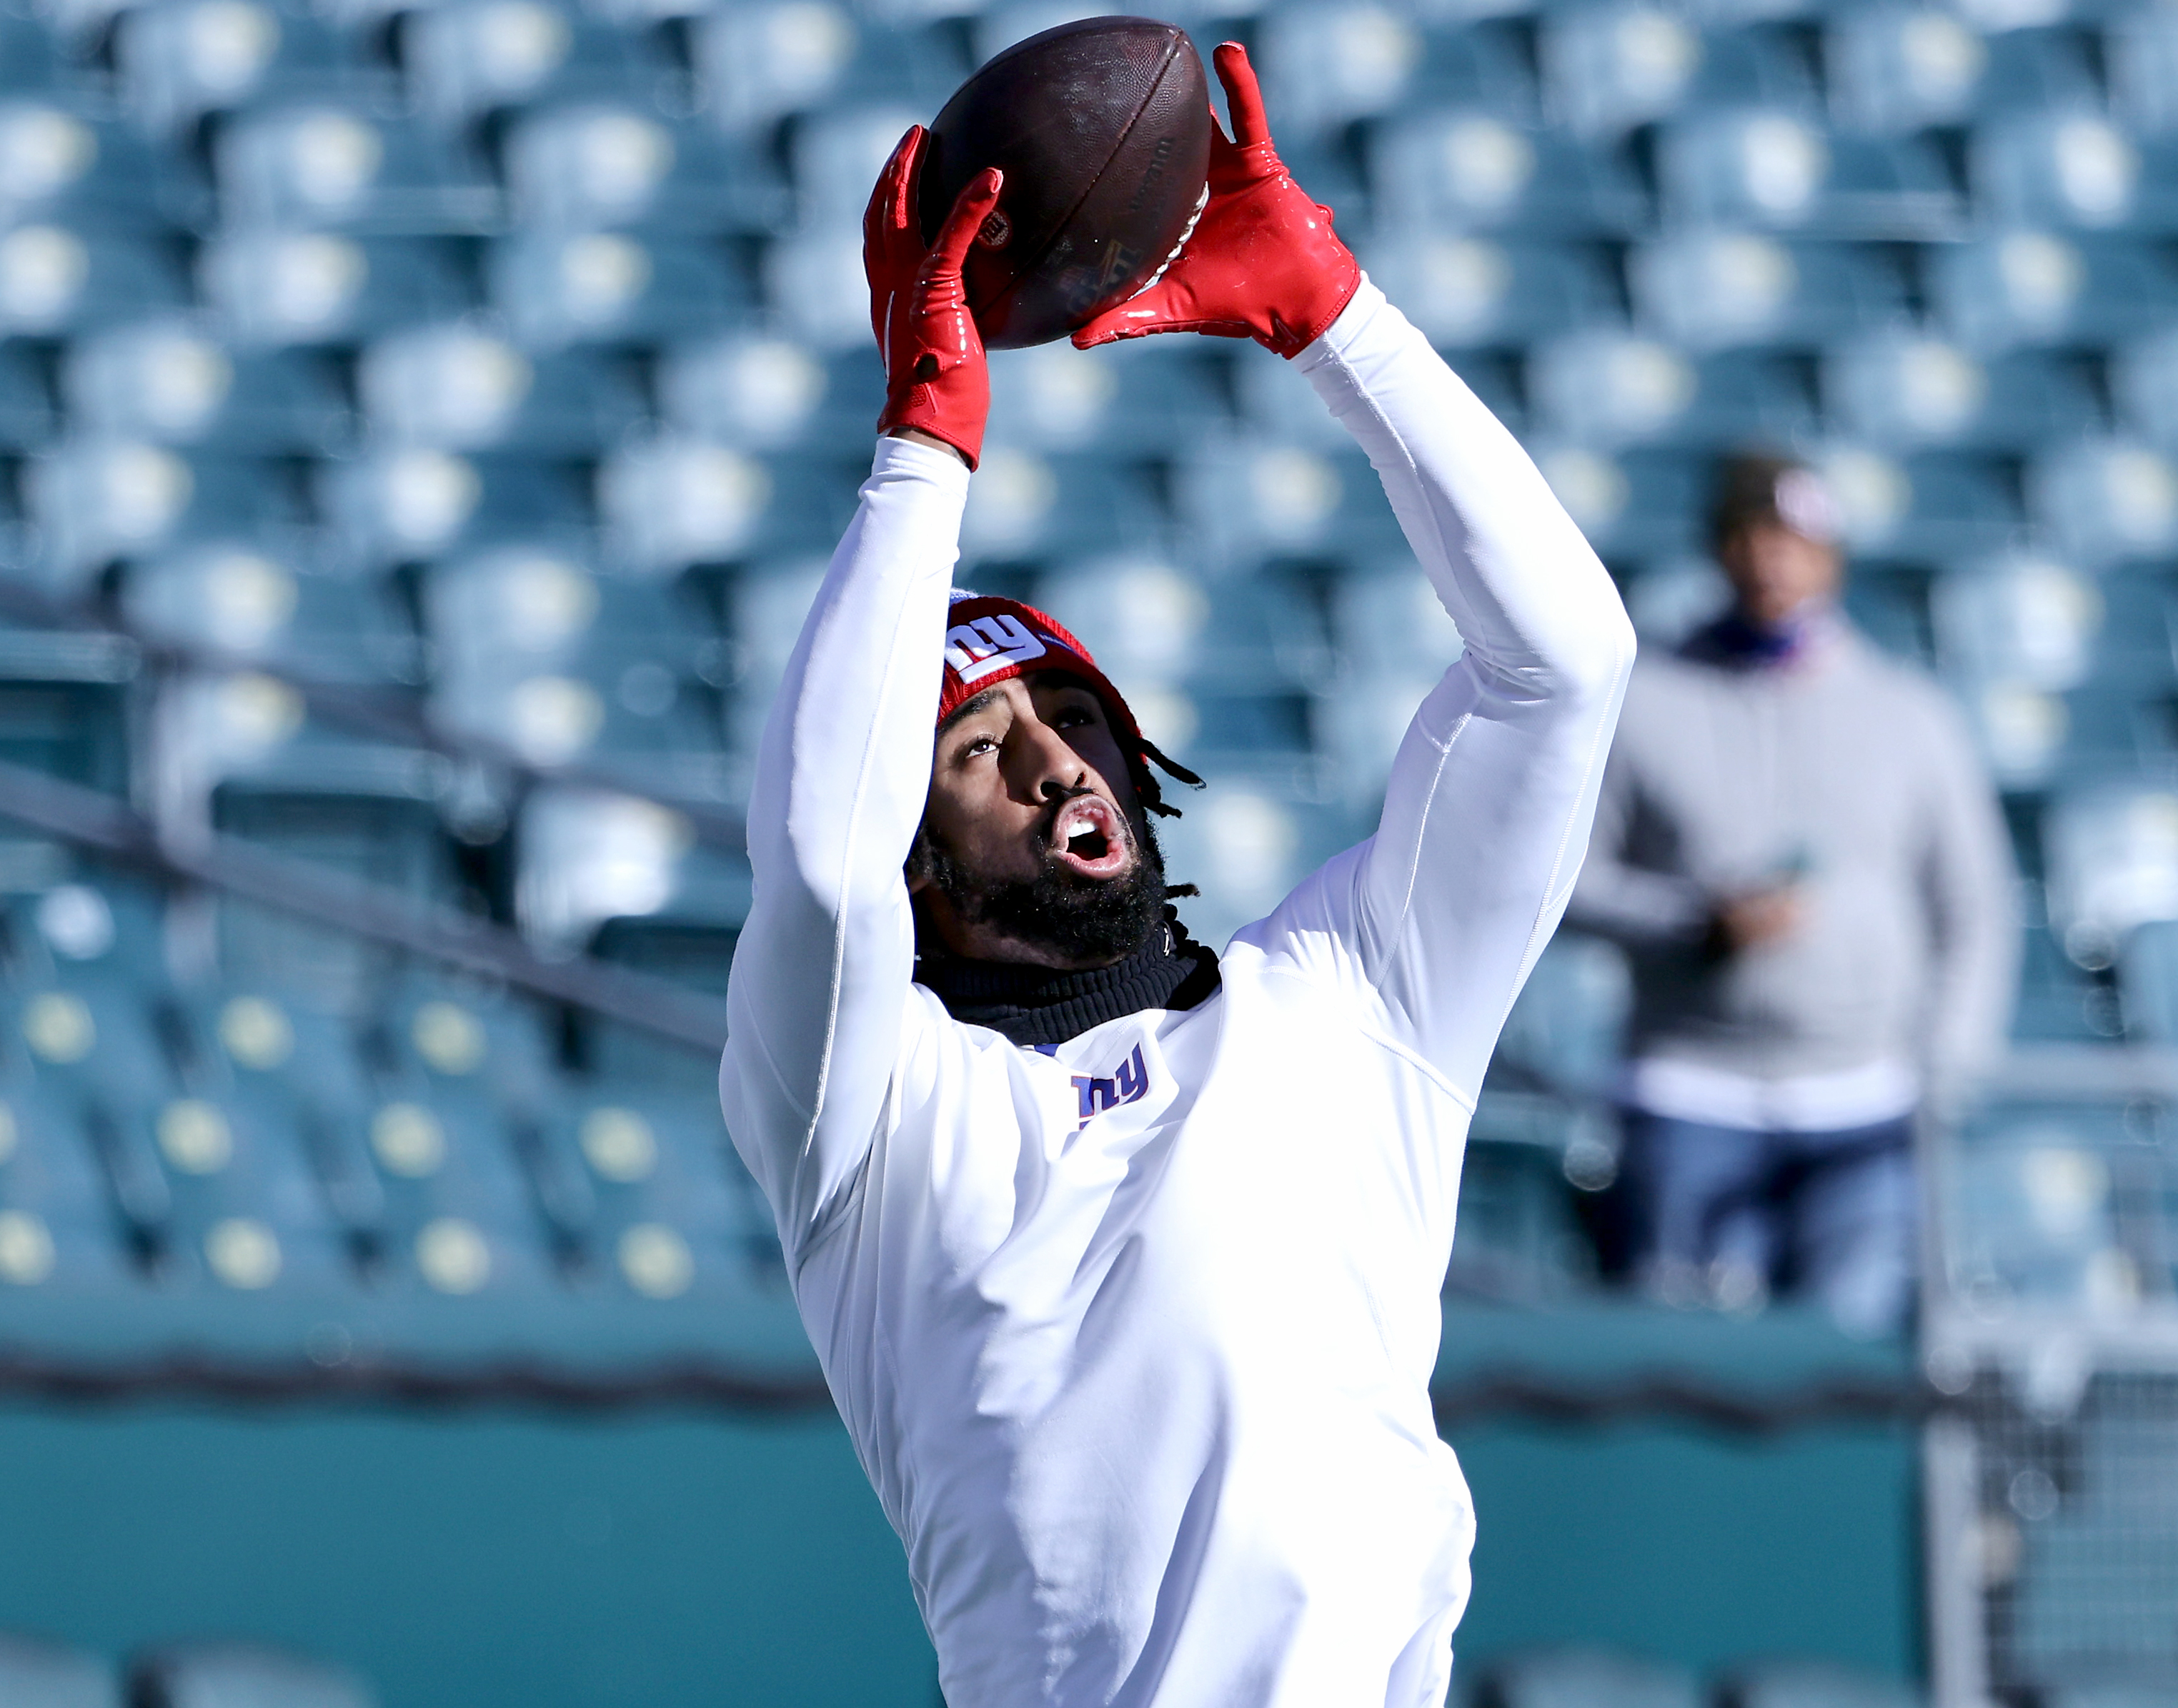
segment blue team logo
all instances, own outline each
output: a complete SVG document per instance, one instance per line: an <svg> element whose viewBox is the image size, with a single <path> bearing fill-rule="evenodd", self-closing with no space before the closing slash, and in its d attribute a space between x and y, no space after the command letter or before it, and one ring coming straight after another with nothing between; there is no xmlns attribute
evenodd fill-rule
<svg viewBox="0 0 2178 1708"><path fill-rule="evenodd" d="M1147 1076L1141 1048L1139 1043L1112 1076L1072 1076L1071 1081L1078 1098L1079 1130L1097 1115L1114 1108L1141 1099L1147 1091Z"/></svg>

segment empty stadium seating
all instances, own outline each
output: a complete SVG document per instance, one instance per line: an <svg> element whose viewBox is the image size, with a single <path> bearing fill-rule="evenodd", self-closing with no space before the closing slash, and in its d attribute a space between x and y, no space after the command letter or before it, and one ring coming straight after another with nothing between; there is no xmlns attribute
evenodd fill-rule
<svg viewBox="0 0 2178 1708"><path fill-rule="evenodd" d="M857 251L863 190L906 123L926 118L978 58L1075 10L949 0L47 0L0 19L0 756L134 800L183 843L222 832L513 927L548 957L588 954L717 990L749 895L731 835L773 686L865 463L879 390ZM2171 597L2178 553L2178 215L2170 156L2178 36L2163 13L2030 0L1947 7L1759 0L1281 4L1181 8L1201 39L1250 38L1287 152L1379 279L1530 447L1624 588L1652 644L1714 608L1700 515L1713 457L1748 443L1800 448L1831 473L1861 563L1854 615L1949 685L2007 796L2029 884L2023 1037L2170 1039L2178 1026ZM611 1313L731 1295L763 1323L780 1304L765 1224L709 1109L707 1063L636 1029L457 983L376 945L133 876L28 830L0 840L7 923L0 1276L14 1289L153 1301L115 1343L163 1346L168 1291L251 1297L380 1349L518 1345L519 1297ZM1218 941L1367 827L1404 716L1459 643L1419 582L1371 471L1289 367L1229 341L1153 340L1081 355L1060 344L997 358L991 446L966 523L960 582L1041 599L1096 646L1159 742L1212 777L1163 837L1194 928ZM1480 1143L1465 1240L1482 1276L1552 1276L1574 1186L1608 1174L1593 1117L1624 991L1607 960L1569 943L1547 955L1508 1030ZM1989 1273L2077 1291L2097 1259L2034 1233L2033 1203L2093 1174L1998 1136L1961 1189L1986 1217ZM468 1073L445 1065L467 1026L484 1054Z"/></svg>

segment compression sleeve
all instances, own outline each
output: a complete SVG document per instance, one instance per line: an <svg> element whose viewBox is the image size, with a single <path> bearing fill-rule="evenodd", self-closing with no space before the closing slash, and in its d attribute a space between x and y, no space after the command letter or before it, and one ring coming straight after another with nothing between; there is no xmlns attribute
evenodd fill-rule
<svg viewBox="0 0 2178 1708"><path fill-rule="evenodd" d="M1367 279L1327 333L1296 359L1320 395L1369 454L1408 540L1462 636L1465 651L1419 709L1395 758L1377 835L1295 892L1287 925L1322 939L1305 952L1338 977L1362 982L1393 1035L1471 1102L1511 1002L1561 917L1580 865L1610 742L1635 649L1633 632L1609 577L1529 457L1416 330Z"/></svg>
<svg viewBox="0 0 2178 1708"><path fill-rule="evenodd" d="M729 1039L720 1073L723 1114L737 1149L774 1207L790 1262L862 1168L884 1110L908 1006L914 955L912 916L901 870L927 799L946 608L969 473L951 453L887 437L794 648L760 741L748 815L753 902L729 974Z"/></svg>

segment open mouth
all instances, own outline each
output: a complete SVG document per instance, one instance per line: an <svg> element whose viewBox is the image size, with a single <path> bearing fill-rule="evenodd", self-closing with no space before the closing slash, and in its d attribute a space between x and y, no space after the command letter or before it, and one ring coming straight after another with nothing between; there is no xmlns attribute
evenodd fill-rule
<svg viewBox="0 0 2178 1708"><path fill-rule="evenodd" d="M1051 846L1065 865L1084 877L1102 879L1116 875L1125 868L1128 849L1127 835L1114 809L1101 797L1086 794L1067 802L1057 813L1051 834Z"/></svg>

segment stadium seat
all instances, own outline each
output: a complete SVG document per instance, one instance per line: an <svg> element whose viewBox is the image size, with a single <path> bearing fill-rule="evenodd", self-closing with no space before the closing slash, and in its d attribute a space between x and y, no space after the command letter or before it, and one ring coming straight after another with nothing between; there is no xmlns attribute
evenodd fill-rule
<svg viewBox="0 0 2178 1708"><path fill-rule="evenodd" d="M211 449L233 454L327 454L348 449L357 429L342 374L333 363L315 352L233 352L195 316L167 315L125 321L73 339L62 358L61 389L71 419L98 436Z"/></svg>
<svg viewBox="0 0 2178 1708"><path fill-rule="evenodd" d="M479 165L421 126L386 123L358 102L282 101L265 108L239 112L220 118L212 138L213 167L222 214L231 228L335 231L391 236L421 236L489 231L504 216L500 188Z"/></svg>
<svg viewBox="0 0 2178 1708"><path fill-rule="evenodd" d="M1838 502L1845 539L1857 553L1892 559L1923 559L1996 550L2007 542L2022 524L2011 467L1997 458L1949 452L1924 452L1894 458L1868 446L1841 441L1822 448L1814 454Z"/></svg>
<svg viewBox="0 0 2178 1708"><path fill-rule="evenodd" d="M2171 389L2178 384L2178 336L2166 333L2110 351L2106 374L2121 422L2153 444L2168 449L2178 449L2178 398Z"/></svg>
<svg viewBox="0 0 2178 1708"><path fill-rule="evenodd" d="M1636 244L1628 258L1628 280L1637 320L1688 348L1698 350L1760 347L1809 349L1863 331L1905 323L1908 282L1891 256L1867 248L1782 239L1746 229L1688 230Z"/></svg>
<svg viewBox="0 0 2178 1708"><path fill-rule="evenodd" d="M419 239L359 239L329 233L245 231L214 236L198 258L198 275L207 305L214 310L223 334L244 347L331 344L415 320L459 315L476 306L476 294L462 255L446 242Z"/></svg>
<svg viewBox="0 0 2178 1708"><path fill-rule="evenodd" d="M1380 236L1362 250L1363 265L1415 323L1439 345L1472 347L1520 342L1618 318L1618 293L1607 258L1595 249L1577 245L1403 233Z"/></svg>
<svg viewBox="0 0 2178 1708"><path fill-rule="evenodd" d="M2036 351L2017 351L1982 357L1944 339L1902 327L1847 341L1824 353L1821 369L1822 392L1832 417L1858 437L1889 448L1949 446L2028 452L2045 442L2088 436L2105 424L2089 364L2071 357Z"/></svg>
<svg viewBox="0 0 2178 1708"><path fill-rule="evenodd" d="M601 928L616 920L660 919L683 931L737 932L750 904L747 864L738 851L714 850L698 843L685 818L653 801L588 788L548 786L533 790L523 803L520 824L521 862L515 895L516 914L526 934L545 952L563 955L588 946Z"/></svg>
<svg viewBox="0 0 2178 1708"><path fill-rule="evenodd" d="M111 637L0 627L0 759L118 794L126 791L129 764L130 684L140 663L134 648Z"/></svg>
<svg viewBox="0 0 2178 1708"><path fill-rule="evenodd" d="M839 408L833 385L834 364L802 343L750 330L681 340L661 353L654 375L660 413L673 427L696 438L767 448L791 446L829 435L828 403Z"/></svg>
<svg viewBox="0 0 2178 1708"><path fill-rule="evenodd" d="M1331 137L1350 123L1386 112L1402 102L1425 56L1425 40L1412 21L1398 11L1363 0L1334 0L1334 3L1283 5L1268 11L1260 25L1256 51L1269 110L1279 113L1282 146L1285 130L1290 129L1294 145L1306 148Z"/></svg>
<svg viewBox="0 0 2178 1708"><path fill-rule="evenodd" d="M1356 833L1351 818L1339 808L1317 804L1296 792L1294 775L1257 761L1258 780L1239 769L1244 756L1233 753L1216 786L1174 802L1184 808L1181 818L1160 822L1157 831L1172 880L1199 884L1203 895L1176 904L1191 934L1221 950L1234 931L1271 911L1298 881L1371 829Z"/></svg>
<svg viewBox="0 0 2178 1708"><path fill-rule="evenodd" d="M2166 1047L2178 1043L2178 921L2150 921L2127 933L2116 950L2115 966L2126 1037L2131 1040Z"/></svg>
<svg viewBox="0 0 2178 1708"><path fill-rule="evenodd" d="M1617 453L1538 439L1534 448L1536 463L1557 497L1593 545L1609 560L1650 561L1688 554L1702 544L1701 506L1705 501L1708 476L1706 458L1683 451L1638 447Z"/></svg>
<svg viewBox="0 0 2178 1708"><path fill-rule="evenodd" d="M441 674L430 695L430 714L435 725L446 735L478 741L541 769L572 766L676 799L723 799L727 788L723 722L709 687L677 675L667 658L639 656L621 660L593 656L566 662L558 669L525 671L511 661L494 661Z"/></svg>
<svg viewBox="0 0 2178 1708"><path fill-rule="evenodd" d="M577 1234L589 1278L648 1300L709 1298L714 1307L747 1291L759 1273L778 1273L777 1243L769 1211L734 1154L709 1088L680 1097L620 1081L563 1100L547 1120L543 1139L587 1180L591 1214Z"/></svg>
<svg viewBox="0 0 2178 1708"><path fill-rule="evenodd" d="M57 30L27 17L10 17L0 23L0 94L47 94L65 86L67 83ZM57 15L52 21L56 25L60 20Z"/></svg>
<svg viewBox="0 0 2178 1708"><path fill-rule="evenodd" d="M961 526L961 557L971 575L978 563L1037 558L1059 550L1158 549L1163 542L1165 515L1156 481L1148 469L1091 455L1043 456L1007 445L988 444L970 490Z"/></svg>
<svg viewBox="0 0 2178 1708"><path fill-rule="evenodd" d="M989 441L1040 452L1100 449L1120 455L1177 450L1229 428L1231 413L1223 397L1221 364L1172 338L1125 341L1089 353L1078 352L1064 342L993 353L991 408ZM1239 367L1247 378L1274 364L1272 359L1248 359L1252 353L1239 350ZM860 400L865 413L882 397L881 380L873 373Z"/></svg>
<svg viewBox="0 0 2178 1708"><path fill-rule="evenodd" d="M735 706L730 716L730 739L741 752L752 753L764 718L800 630L818 590L827 564L826 556L813 556L762 562L728 579L721 588Z"/></svg>
<svg viewBox="0 0 2178 1708"><path fill-rule="evenodd" d="M1397 550L1402 542L1375 474L1362 454L1353 446L1313 448L1244 440L1230 445L1207 446L1178 462L1173 471L1175 506L1191 526L1208 564L1230 573L1267 556L1294 558Z"/></svg>
<svg viewBox="0 0 2178 1708"><path fill-rule="evenodd" d="M138 1168L151 1158L161 1175L162 1213L137 1230L162 1282L194 1280L250 1295L277 1287L282 1299L337 1293L349 1281L351 1255L346 1232L335 1219L309 1159L304 1131L285 1121L278 1104L181 1086L165 1099L101 1099L91 1118L100 1149Z"/></svg>
<svg viewBox="0 0 2178 1708"><path fill-rule="evenodd" d="M1896 1680L1824 1662L1779 1661L1738 1668L1722 1683L1718 1694L1718 1708L1919 1708L1924 1699L1917 1689Z"/></svg>
<svg viewBox="0 0 2178 1708"><path fill-rule="evenodd" d="M2153 562L2106 571L2094 578L2089 615L2098 609L2103 614L2099 633L2094 637L2093 677L2113 687L2150 693L2170 688L2178 671L2178 651L2174 651L2174 619L2178 619L2178 598L2161 565Z"/></svg>
<svg viewBox="0 0 2178 1708"><path fill-rule="evenodd" d="M1545 20L1538 46L1554 110L1578 134L1607 140L1677 111L1700 72L1705 57L1701 36L1677 11L1638 3L1584 8L1554 13Z"/></svg>
<svg viewBox="0 0 2178 1708"><path fill-rule="evenodd" d="M2051 932L2083 964L2107 964L2115 946L2137 927L2178 918L2178 796L2142 782L2126 780L2071 790L2042 816L2041 830Z"/></svg>
<svg viewBox="0 0 2178 1708"><path fill-rule="evenodd" d="M257 539L291 528L303 520L293 487L249 460L178 450L133 440L85 438L60 444L31 468L28 482L30 508L43 534L39 578L58 592L77 589L113 561L208 539Z"/></svg>
<svg viewBox="0 0 2178 1708"><path fill-rule="evenodd" d="M320 682L414 682L422 673L418 643L391 589L383 583L286 563L247 544L216 543L143 560L130 565L123 581L120 606L130 627L148 639L211 652L231 661L256 663Z"/></svg>
<svg viewBox="0 0 2178 1708"><path fill-rule="evenodd" d="M19 341L13 341L0 348L0 448L17 453L41 449L51 441L59 419L55 398L42 364L35 361Z"/></svg>
<svg viewBox="0 0 2178 1708"><path fill-rule="evenodd" d="M493 1113L518 1120L533 1118L550 1101L555 1085L549 1037L551 1018L539 1005L479 983L425 968L413 968L383 996L362 1040L365 1057L396 1083L426 1086L435 1105L447 1107L467 1102L483 1117Z"/></svg>
<svg viewBox="0 0 2178 1708"><path fill-rule="evenodd" d="M2003 222L2023 226L2164 234L2178 229L2178 189L2170 184L2171 157L2161 144L2137 141L2093 112L2060 112L1997 120L1977 130L1972 149L1972 174L1978 203Z"/></svg>
<svg viewBox="0 0 2178 1708"><path fill-rule="evenodd" d="M598 929L591 947L597 958L724 998L739 928L720 919L724 884L707 879L691 899L692 913L684 917L671 911L612 918ZM594 1014L575 1019L579 1056L600 1097L667 1095L716 1107L719 1065L717 1052ZM745 867L742 890L745 913L747 892Z"/></svg>
<svg viewBox="0 0 2178 1708"><path fill-rule="evenodd" d="M532 1296L552 1287L566 1248L555 1249L538 1211L535 1183L518 1160L516 1135L503 1120L465 1096L440 1098L413 1073L386 1077L367 1117L368 1149L386 1207L379 1284L413 1300L465 1300L509 1293ZM427 1345L435 1317L394 1317L388 1323L389 1338L414 1336Z"/></svg>
<svg viewBox="0 0 2178 1708"><path fill-rule="evenodd" d="M885 103L868 106L851 105L808 115L796 123L787 145L799 228L805 233L835 235L859 244L861 218L878 173L909 125L927 123L933 114L916 105ZM865 328L867 331L867 293L865 289Z"/></svg>
<svg viewBox="0 0 2178 1708"><path fill-rule="evenodd" d="M1398 230L1418 224L1453 233L1482 230L1517 231L1525 234L1579 237L1617 235L1638 227L1646 215L1646 196L1626 161L1612 151L1584 144L1558 131L1519 125L1486 109L1427 110L1386 123L1372 139L1369 160L1378 229Z"/></svg>
<svg viewBox="0 0 2178 1708"><path fill-rule="evenodd" d="M2178 22L2158 8L2127 11L2113 18L2102 39L2114 109L2136 130L2150 134L2167 134L2178 128Z"/></svg>
<svg viewBox="0 0 2178 1708"><path fill-rule="evenodd" d="M1833 10L1825 22L1824 47L1835 112L1853 129L1884 134L1903 134L1932 127L1959 124L1979 115L2007 111L2077 111L2093 107L2101 98L2089 37L2072 25L1982 31L1973 18L1930 5L1886 4Z"/></svg>
<svg viewBox="0 0 2178 1708"><path fill-rule="evenodd" d="M1929 598L1939 660L1946 676L1961 682L2016 683L2050 693L2078 687L2095 667L2104 614L2104 599L2093 583L2060 564L2035 557L2011 557L1945 572L1935 578ZM2166 631L2162 649L2170 651Z"/></svg>
<svg viewBox="0 0 2178 1708"><path fill-rule="evenodd" d="M114 1668L104 1659L51 1644L14 1636L0 1636L0 1690L10 1703L19 1703L22 1708L121 1708L122 1695Z"/></svg>
<svg viewBox="0 0 2178 1708"><path fill-rule="evenodd" d="M708 235L769 229L785 219L785 187L770 180L761 159L751 156L713 128L692 121L673 121L626 103L582 102L527 112L507 127L501 151L514 216L538 228L554 231L634 230L659 234Z"/></svg>
<svg viewBox="0 0 2178 1708"><path fill-rule="evenodd" d="M10 225L59 220L106 230L149 232L168 222L185 222L201 214L201 200L188 178L186 164L123 123L68 100L21 96L0 99L0 219Z"/></svg>
<svg viewBox="0 0 2178 1708"><path fill-rule="evenodd" d="M852 14L847 8L823 0L758 0L751 3L710 10L693 20L692 54L709 117L729 132L755 137L780 118L827 105L850 89L865 99L898 98L907 92L895 84L910 77L917 36Z"/></svg>
<svg viewBox="0 0 2178 1708"><path fill-rule="evenodd" d="M1940 318L1954 336L1973 349L1990 350L2020 345L2093 345L2137 337L2178 322L2178 264L2153 245L2109 238L2063 236L2037 230L2014 230L1934 250L1928 260L1928 291Z"/></svg>
<svg viewBox="0 0 2178 1708"><path fill-rule="evenodd" d="M120 70L123 96L132 115L156 132L178 136L201 117L247 105L267 84L276 82L283 93L367 96L384 90L352 33L300 9L247 0L156 0L119 8L113 31L113 55Z"/></svg>
<svg viewBox="0 0 2178 1708"><path fill-rule="evenodd" d="M0 331L18 336L44 337L84 331L183 306L188 286L172 252L145 234L103 231L86 222L18 223L0 236Z"/></svg>
<svg viewBox="0 0 2178 1708"><path fill-rule="evenodd" d="M298 995L271 988L230 986L185 997L178 1003L176 1016L188 1058L187 1077L246 1107L258 1122L299 1142L324 1206L347 1254L367 1269L380 1259L386 1233L385 1196L368 1151L364 1118L372 1101L353 1021L316 1005L339 993L320 984Z"/></svg>
<svg viewBox="0 0 2178 1708"><path fill-rule="evenodd" d="M1411 562L1393 559L1380 565L1354 569L1334 583L1329 595L1332 632L1345 675L1339 691L1318 701L1316 731L1345 801L1364 813L1375 806L1400 741L1418 706L1461 650L1458 632L1434 590Z"/></svg>
<svg viewBox="0 0 2178 1708"><path fill-rule="evenodd" d="M334 563L373 571L501 540L574 539L585 535L592 521L591 496L578 471L523 455L458 456L432 447L413 445L379 447L351 460L320 463L314 470L317 505L328 523L329 556Z"/></svg>
<svg viewBox="0 0 2178 1708"><path fill-rule="evenodd" d="M1687 117L1664 128L1657 144L1658 174L1668 216L1686 226L1738 226L1845 237L1929 239L1955 234L1963 227L1964 203L1939 148L1926 140L1871 138L1825 132L1788 110L1723 107Z"/></svg>
<svg viewBox="0 0 2178 1708"><path fill-rule="evenodd" d="M671 574L695 563L715 563L736 558L759 544L775 501L776 483L768 467L728 446L685 435L661 434L626 442L605 461L598 474L598 500L609 558L616 566L638 575Z"/></svg>
<svg viewBox="0 0 2178 1708"><path fill-rule="evenodd" d="M1511 1099L1503 1092L1485 1090L1462 1161L1459 1208L1460 1229L1444 1286L1449 1295L1548 1306L1595 1284L1594 1252L1578 1221L1564 1164L1565 1147L1538 1133L1530 1140L1525 1130L1544 1125L1534 1119L1546 1106L1541 1099L1517 1092L1522 1136L1505 1142L1493 1136L1501 1122L1501 1112ZM1569 1109L1551 1108L1559 1132L1580 1130Z"/></svg>
<svg viewBox="0 0 2178 1708"><path fill-rule="evenodd" d="M2126 1177L2122 1111L2112 1106L1999 1105L1969 1118L1953 1161L1945 1207L1949 1285L1961 1296L1993 1303L2009 1299L2108 1307L2131 1302L2144 1279L2140 1267L2120 1235L2125 1196L2140 1186Z"/></svg>
<svg viewBox="0 0 2178 1708"><path fill-rule="evenodd" d="M1628 1655L1596 1651L1563 1650L1539 1651L1495 1661L1484 1670L1472 1697L1476 1708L1695 1708L1701 1699L1694 1678L1686 1671Z"/></svg>
<svg viewBox="0 0 2178 1708"><path fill-rule="evenodd" d="M1655 340L1611 329L1599 329L1530 346L1526 380L1540 430L1570 442L1593 445L1653 444L1726 450L1746 444L1799 444L1813 437L1816 424L1815 406L1800 369L1790 362L1759 353L1731 352L1696 359Z"/></svg>
<svg viewBox="0 0 2178 1708"><path fill-rule="evenodd" d="M403 11L398 41L407 82L422 112L441 125L457 129L505 108L587 97L624 96L648 104L665 91L669 68L643 32L620 28L571 7L535 0L468 0Z"/></svg>
<svg viewBox="0 0 2178 1708"><path fill-rule="evenodd" d="M283 1651L240 1644L202 1643L172 1645L137 1657L129 1667L129 1700L138 1708L375 1708L375 1697L362 1678L352 1672Z"/></svg>
<svg viewBox="0 0 2178 1708"><path fill-rule="evenodd" d="M1333 665L1314 605L1302 588L1273 577L1260 576L1204 587L1155 560L1120 558L1069 566L1038 583L1035 597L1088 644L1103 667L1119 682L1311 686L1325 681Z"/></svg>
<svg viewBox="0 0 2178 1708"><path fill-rule="evenodd" d="M385 441L460 451L501 448L536 455L594 455L644 425L648 413L638 376L629 364L582 350L527 354L500 338L462 323L408 328L376 341L362 353L357 366L357 385L370 431Z"/></svg>
<svg viewBox="0 0 2178 1708"><path fill-rule="evenodd" d="M743 271L724 244L600 232L570 233L530 232L495 244L484 267L491 301L505 315L518 341L533 348L549 349L572 343L632 344L695 336L742 326L750 316L750 290Z"/></svg>
<svg viewBox="0 0 2178 1708"><path fill-rule="evenodd" d="M2094 567L2124 560L2162 556L2178 544L2178 468L2155 451L2121 441L2104 440L2054 448L2033 462L2027 478L2030 506L2038 521L2074 561Z"/></svg>
<svg viewBox="0 0 2178 1708"><path fill-rule="evenodd" d="M1564 1093L1599 1098L1611 1094L1621 1057L1623 1032L1631 1009L1631 983L1623 952L1600 939L1566 932L1555 938L1539 957L1510 1012L1494 1059L1521 1070L1527 1084Z"/></svg>
<svg viewBox="0 0 2178 1708"><path fill-rule="evenodd" d="M423 610L442 672L467 673L498 669L527 672L553 669L588 659L610 665L663 658L676 672L698 672L715 655L715 642L703 633L704 616L684 589L669 582L596 576L576 559L536 547L497 548L432 567L423 583Z"/></svg>
<svg viewBox="0 0 2178 1708"><path fill-rule="evenodd" d="M220 829L303 859L317 861L421 901L449 899L451 861L440 806L449 792L451 767L435 753L354 735L313 718L298 693L276 679L244 673L183 676L162 689L152 713L153 738L167 758L154 804L167 833L189 840ZM305 986L320 975L304 972L313 949L295 968L249 965L240 976ZM317 940L309 927L291 927L298 953ZM274 927L268 948L277 946L280 928Z"/></svg>
<svg viewBox="0 0 2178 1708"><path fill-rule="evenodd" d="M108 1292L126 1284L128 1273L123 1247L114 1236L114 1202L105 1173L98 1166L79 1109L73 1100L36 1083L26 1068L25 1047L11 1037L5 1053L7 1068L0 1086L0 1297L13 1289L42 1288L75 1294ZM23 1700L39 1704L49 1700L32 1688L36 1656L17 1653L0 1639L0 1690L27 1692Z"/></svg>

